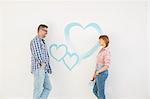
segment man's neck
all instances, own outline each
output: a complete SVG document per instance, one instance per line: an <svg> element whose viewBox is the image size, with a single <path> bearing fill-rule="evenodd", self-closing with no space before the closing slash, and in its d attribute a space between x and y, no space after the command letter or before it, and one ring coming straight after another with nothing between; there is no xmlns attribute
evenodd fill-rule
<svg viewBox="0 0 150 99"><path fill-rule="evenodd" d="M43 39L43 37L38 34L38 37L42 39Z"/></svg>

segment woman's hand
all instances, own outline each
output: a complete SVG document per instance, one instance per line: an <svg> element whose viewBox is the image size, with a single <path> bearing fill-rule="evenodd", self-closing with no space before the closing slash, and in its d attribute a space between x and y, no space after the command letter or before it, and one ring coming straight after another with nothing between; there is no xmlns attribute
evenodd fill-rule
<svg viewBox="0 0 150 99"><path fill-rule="evenodd" d="M99 71L97 71L96 74L96 76L99 75Z"/></svg>
<svg viewBox="0 0 150 99"><path fill-rule="evenodd" d="M92 81L94 81L96 78L96 73L94 73Z"/></svg>

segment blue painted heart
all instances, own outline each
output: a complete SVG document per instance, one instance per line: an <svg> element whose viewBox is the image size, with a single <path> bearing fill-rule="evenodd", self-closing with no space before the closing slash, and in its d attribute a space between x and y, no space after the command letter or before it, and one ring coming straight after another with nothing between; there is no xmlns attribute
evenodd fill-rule
<svg viewBox="0 0 150 99"><path fill-rule="evenodd" d="M78 53L78 51L74 49L74 45L73 47L72 40L70 38L70 34L71 34L70 30L74 27L78 27L84 29L84 30L90 27L91 28L95 29L97 32L97 33L102 34L103 33L101 29L98 24L94 23L90 23L84 27L78 23L69 23L71 24L67 24L64 30L65 39L68 44L70 47L71 48L73 48L71 49L75 51L75 53ZM86 52L85 52L80 55L79 56L80 61L81 59L85 59L92 55L99 47L99 44L98 41L95 45Z"/></svg>
<svg viewBox="0 0 150 99"><path fill-rule="evenodd" d="M61 45L56 44L52 44L49 48L50 55L55 59L55 60L60 61L65 57L68 51L68 49L66 45L64 44L59 44Z"/></svg>
<svg viewBox="0 0 150 99"><path fill-rule="evenodd" d="M64 58L63 61L66 66L69 70L72 70L79 62L79 57L76 53L72 53L72 54L68 52Z"/></svg>

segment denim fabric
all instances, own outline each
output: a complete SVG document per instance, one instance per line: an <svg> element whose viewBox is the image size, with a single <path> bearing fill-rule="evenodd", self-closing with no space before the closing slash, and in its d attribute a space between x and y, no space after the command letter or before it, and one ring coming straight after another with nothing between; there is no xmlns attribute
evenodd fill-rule
<svg viewBox="0 0 150 99"><path fill-rule="evenodd" d="M48 96L52 88L51 85L49 78L48 72L45 72L45 70L41 68L40 68L38 69L37 69L33 72L34 76L34 86L33 99L47 99Z"/></svg>
<svg viewBox="0 0 150 99"><path fill-rule="evenodd" d="M105 80L107 79L108 75L108 70L103 71L105 72L99 73L100 74L96 76L96 79L95 84L93 88L93 92L97 98L98 99L105 99Z"/></svg>

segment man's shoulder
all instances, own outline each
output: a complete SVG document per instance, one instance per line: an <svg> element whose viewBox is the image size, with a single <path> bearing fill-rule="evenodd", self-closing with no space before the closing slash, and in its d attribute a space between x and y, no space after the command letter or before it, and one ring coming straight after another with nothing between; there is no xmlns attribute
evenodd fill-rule
<svg viewBox="0 0 150 99"><path fill-rule="evenodd" d="M31 42L39 40L38 39L38 37L36 35L31 41Z"/></svg>

